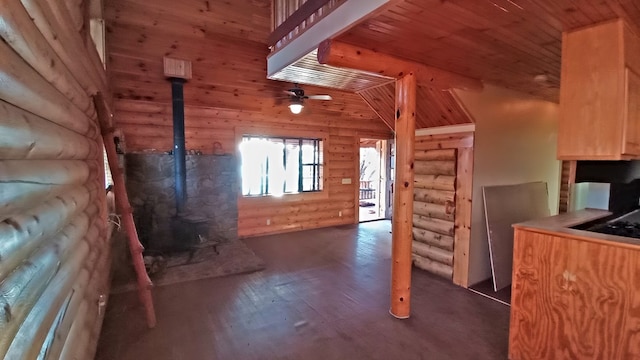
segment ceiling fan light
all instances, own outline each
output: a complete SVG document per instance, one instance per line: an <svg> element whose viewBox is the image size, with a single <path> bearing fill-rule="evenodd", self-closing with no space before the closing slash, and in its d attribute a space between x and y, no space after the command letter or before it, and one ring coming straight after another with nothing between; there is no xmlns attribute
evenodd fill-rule
<svg viewBox="0 0 640 360"><path fill-rule="evenodd" d="M301 110L302 112L303 105L299 103L293 103L289 105L289 106L291 113L296 114L300 114Z"/></svg>

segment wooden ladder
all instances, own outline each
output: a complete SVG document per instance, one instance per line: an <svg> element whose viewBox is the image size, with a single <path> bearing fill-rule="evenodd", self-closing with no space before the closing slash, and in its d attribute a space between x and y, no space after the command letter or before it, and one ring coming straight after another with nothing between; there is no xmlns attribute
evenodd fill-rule
<svg viewBox="0 0 640 360"><path fill-rule="evenodd" d="M122 217L122 221L128 236L128 243L131 256L137 279L139 298L145 309L146 320L149 328L155 327L156 323L156 319L153 301L151 291L153 284L146 271L143 258L143 252L144 248L140 242L133 217L132 208L129 201L125 186L124 176L118 165L118 155L116 151L114 139L114 132L111 126L113 115L109 107L102 94L99 93L94 96L94 102L97 112L101 129L102 136L110 169L114 183L115 197L116 205Z"/></svg>

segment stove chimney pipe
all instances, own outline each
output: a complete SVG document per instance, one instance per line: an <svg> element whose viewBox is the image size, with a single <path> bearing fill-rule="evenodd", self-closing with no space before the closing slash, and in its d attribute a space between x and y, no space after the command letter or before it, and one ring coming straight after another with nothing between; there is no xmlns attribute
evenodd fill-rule
<svg viewBox="0 0 640 360"><path fill-rule="evenodd" d="M186 80L192 78L191 67L191 62L186 60L174 59L165 57L163 60L164 64L164 74L171 81L172 91L173 129L174 144L173 148L174 162L175 186L176 208L176 214L179 215L184 212L187 198L186 193L186 159L185 136L184 109L184 102L183 87Z"/></svg>
<svg viewBox="0 0 640 360"><path fill-rule="evenodd" d="M174 143L173 150L174 162L175 184L176 210L178 215L184 212L186 201L186 159L185 136L184 111L184 106L183 85L186 80L179 78L171 78L172 90L173 122L173 133Z"/></svg>

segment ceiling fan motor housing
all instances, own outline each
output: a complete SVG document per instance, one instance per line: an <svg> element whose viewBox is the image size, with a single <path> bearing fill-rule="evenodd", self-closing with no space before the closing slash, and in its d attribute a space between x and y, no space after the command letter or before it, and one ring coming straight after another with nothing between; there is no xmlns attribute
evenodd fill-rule
<svg viewBox="0 0 640 360"><path fill-rule="evenodd" d="M298 87L295 87L289 90L296 95L295 96L295 97L302 98L306 95L304 95L304 90Z"/></svg>
<svg viewBox="0 0 640 360"><path fill-rule="evenodd" d="M288 90L283 90L288 96L291 104L302 104L303 101L307 99L314 100L332 100L332 97L329 95L306 95L303 89L298 86L298 84L294 84L294 87Z"/></svg>

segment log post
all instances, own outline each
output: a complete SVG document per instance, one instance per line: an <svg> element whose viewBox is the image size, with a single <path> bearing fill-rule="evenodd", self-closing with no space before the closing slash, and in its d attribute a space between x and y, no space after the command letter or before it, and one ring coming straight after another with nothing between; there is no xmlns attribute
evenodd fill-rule
<svg viewBox="0 0 640 360"><path fill-rule="evenodd" d="M139 295L140 300L145 308L147 324L150 329L156 326L156 317L151 292L153 284L146 271L142 254L144 249L139 240L131 208L125 186L124 177L118 166L118 160L115 146L113 130L106 128L105 125L111 123L111 112L108 107L102 94L100 92L94 96L94 100L101 125L102 134L109 165L114 183L116 205L121 213L123 224L129 240L129 248L137 278Z"/></svg>
<svg viewBox="0 0 640 360"><path fill-rule="evenodd" d="M410 298L412 255L412 225L413 201L415 124L416 112L416 91L417 83L415 74L411 72L396 81L396 115L395 125L396 135L396 166L392 229L392 258L391 281L391 301L390 314L397 318L406 319L410 314Z"/></svg>

